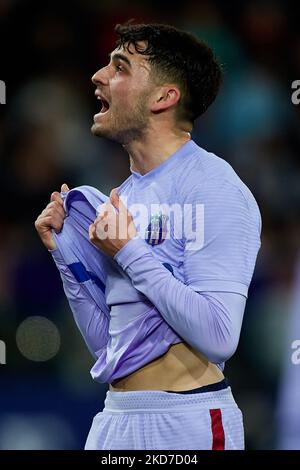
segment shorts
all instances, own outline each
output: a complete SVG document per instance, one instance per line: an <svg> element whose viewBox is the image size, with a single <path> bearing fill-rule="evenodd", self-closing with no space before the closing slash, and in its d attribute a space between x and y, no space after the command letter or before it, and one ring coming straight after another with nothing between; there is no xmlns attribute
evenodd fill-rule
<svg viewBox="0 0 300 470"><path fill-rule="evenodd" d="M201 450L244 450L244 434L242 414L233 397L230 386L220 390L201 393L181 393L152 390L120 392L107 392L104 409L95 416L85 446L85 450Z"/></svg>

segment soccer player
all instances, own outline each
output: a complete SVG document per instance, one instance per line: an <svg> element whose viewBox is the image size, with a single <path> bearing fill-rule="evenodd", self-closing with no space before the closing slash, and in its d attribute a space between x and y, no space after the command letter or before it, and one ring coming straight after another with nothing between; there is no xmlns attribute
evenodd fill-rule
<svg viewBox="0 0 300 470"><path fill-rule="evenodd" d="M109 63L92 76L101 110L94 117L92 131L94 135L108 138L121 144L129 155L131 175L109 197L94 188L83 186L69 190L66 185L51 195L51 201L36 221L36 228L45 246L50 250L62 277L64 288L76 322L96 361L91 371L94 380L109 384L104 410L95 416L86 444L86 449L244 449L244 437L242 417L223 372L224 364L237 349L248 290L260 244L261 219L257 205L252 195L227 162L197 146L190 134L195 119L206 111L217 95L222 77L222 71L211 49L192 35L167 25L149 25L125 24L116 26L117 45L110 55Z"/></svg>

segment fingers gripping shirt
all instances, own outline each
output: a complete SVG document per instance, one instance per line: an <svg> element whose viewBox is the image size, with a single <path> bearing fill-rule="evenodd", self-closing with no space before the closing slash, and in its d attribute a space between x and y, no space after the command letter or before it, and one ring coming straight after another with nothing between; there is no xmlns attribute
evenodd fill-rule
<svg viewBox="0 0 300 470"><path fill-rule="evenodd" d="M125 376L166 352L170 345L184 340L201 352L212 362L221 363L233 354L238 342L247 293L260 243L260 215L253 196L228 164L221 159L204 151L191 140L165 161L144 176L134 172L117 190L130 211L132 204L143 203L149 215L145 230L133 213L140 237L127 243L113 259L109 259L93 246L88 240L88 226L96 217L96 207L107 199L103 194L91 187L81 187L69 192L65 200L65 206L68 213L62 232L56 236L58 250L69 270L67 280L66 273L62 274L67 298L70 284L76 282L86 286L81 291L81 302L76 305L76 294L70 304L77 322L87 342L97 357L96 363L92 370L93 377L103 382ZM165 224L167 217L152 210L152 204L189 205L183 219L191 221L191 227L178 237L180 223L169 216L169 224ZM84 266L85 274L80 276L69 266L77 262ZM203 222L202 233L194 229L200 215ZM202 205L202 213L190 209L190 205Z"/></svg>

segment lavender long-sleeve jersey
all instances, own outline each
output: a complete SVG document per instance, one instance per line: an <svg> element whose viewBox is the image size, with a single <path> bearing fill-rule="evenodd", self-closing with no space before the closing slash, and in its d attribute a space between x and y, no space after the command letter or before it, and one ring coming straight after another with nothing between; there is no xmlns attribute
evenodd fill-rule
<svg viewBox="0 0 300 470"><path fill-rule="evenodd" d="M100 205L109 199L94 187L82 186L63 194L66 217L60 234L53 232L57 247L52 254L62 278L65 292L77 324L96 362L91 371L94 380L110 383L133 372L166 352L173 343L186 342L204 355L211 361L221 366L234 352L238 343L248 289L251 280L260 243L261 220L259 210L253 196L228 163L211 153L207 152L190 140L165 161L145 175L141 175L132 170L130 176L118 189L119 196L132 214L139 235L131 240L111 259L89 242L88 227L95 219Z"/></svg>

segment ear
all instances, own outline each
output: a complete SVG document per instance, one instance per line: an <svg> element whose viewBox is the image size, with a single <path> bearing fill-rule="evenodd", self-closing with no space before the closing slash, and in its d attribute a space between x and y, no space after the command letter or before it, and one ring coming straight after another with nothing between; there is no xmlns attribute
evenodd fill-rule
<svg viewBox="0 0 300 470"><path fill-rule="evenodd" d="M175 85L166 86L160 87L158 91L154 95L150 108L152 112L157 113L172 107L176 105L180 98L181 94L179 88Z"/></svg>

